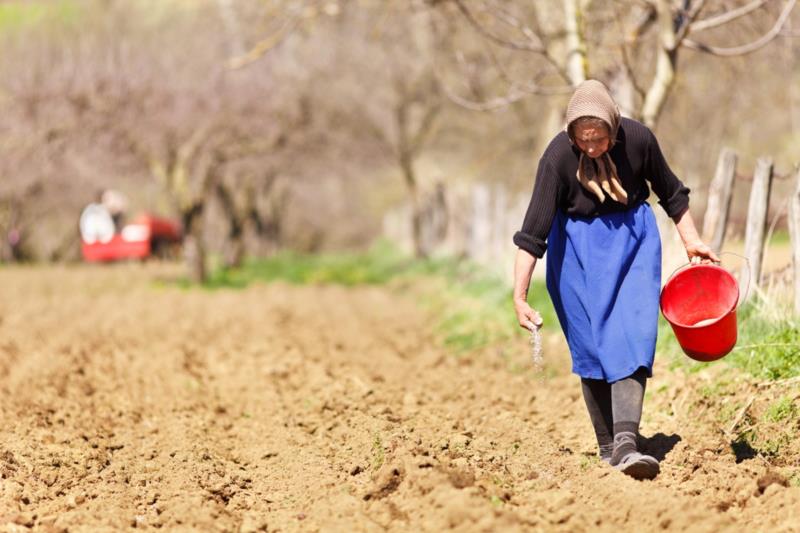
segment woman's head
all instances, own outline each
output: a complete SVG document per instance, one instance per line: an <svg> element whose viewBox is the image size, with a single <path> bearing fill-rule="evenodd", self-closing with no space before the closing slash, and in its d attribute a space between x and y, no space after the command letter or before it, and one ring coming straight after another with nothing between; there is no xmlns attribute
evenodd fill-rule
<svg viewBox="0 0 800 533"><path fill-rule="evenodd" d="M620 115L618 107L614 101L605 85L596 80L587 80L579 84L569 102L566 114L567 132L571 140L585 153L591 157L598 157L609 150L613 146L620 123Z"/></svg>
<svg viewBox="0 0 800 533"><path fill-rule="evenodd" d="M594 158L599 157L608 151L612 145L611 134L611 128L605 121L599 118L591 116L582 116L569 123L568 128L568 135L581 151L590 157Z"/></svg>

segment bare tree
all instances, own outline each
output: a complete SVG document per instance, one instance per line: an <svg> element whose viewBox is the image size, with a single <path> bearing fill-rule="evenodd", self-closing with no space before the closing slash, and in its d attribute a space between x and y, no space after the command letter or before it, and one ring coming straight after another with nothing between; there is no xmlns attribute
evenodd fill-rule
<svg viewBox="0 0 800 533"><path fill-rule="evenodd" d="M376 120L370 123L376 134L385 144L400 168L412 204L412 234L415 256L426 257L430 252L422 239L423 209L419 179L415 164L435 128L436 121L441 111L441 105L431 71L422 71L416 79L409 79L397 70L391 85L393 98L392 115L392 122L380 122Z"/></svg>
<svg viewBox="0 0 800 533"><path fill-rule="evenodd" d="M658 121L671 90L687 91L704 81L702 69L706 64L734 79L743 60L703 62L704 54L745 53L794 31L787 25L795 3L787 0L742 1L737 8L719 0L682 2L680 8L651 0L507 2L496 0L387 0L381 3L346 0L210 0L193 3L190 9L167 8L144 21L138 3L96 1L78 28L70 25L39 26L2 36L0 63L0 223L7 260L13 258L7 237L11 231L17 252L44 259L66 259L77 254L77 213L103 188L116 187L130 194L133 208L154 207L184 220L190 269L196 279L204 277L205 251L221 252L231 266L248 254L270 253L281 245L312 252L323 247L363 245L380 232L379 210L403 197L415 206L409 223L417 254L426 255L431 198L450 198L434 186L483 177L521 186L527 182L530 152L561 123L560 108L530 94L564 99L581 79L592 75L608 82L623 107L644 120ZM675 98L668 104L684 113L693 105L695 122L708 122L710 131L690 137L698 159L745 113L716 116L714 108ZM731 111L765 87L745 79L746 91L725 91ZM683 141L692 124L663 131ZM761 78L777 63L762 53L763 63ZM770 98L782 98L776 77L770 83ZM786 120L776 112L769 128L779 129ZM498 109L494 114L474 114L464 109ZM795 60L785 54L780 63L784 69ZM667 33L675 37L665 48Z"/></svg>
<svg viewBox="0 0 800 533"><path fill-rule="evenodd" d="M205 277L205 247L203 231L206 204L215 194L229 166L246 159L271 168L286 143L287 133L303 126L304 110L285 73L263 67L234 71L226 69L229 47L214 9L167 16L156 26L131 24L135 8L116 5L90 21L80 33L43 31L16 43L18 56L8 55L6 68L17 75L4 78L5 89L14 103L0 119L9 140L4 146L14 149L4 160L17 162L12 171L26 175L17 176L5 197L24 198L24 183L42 183L43 196L52 198L72 221L98 190L120 182L119 174L126 174L132 182L148 176L160 187L185 227L187 263L191 278L201 282ZM19 219L17 204L10 203L8 219ZM75 227L67 226L71 245L77 241Z"/></svg>
<svg viewBox="0 0 800 533"><path fill-rule="evenodd" d="M328 67L321 67L315 78L323 81L329 106L349 115L353 138L364 137L364 148L368 150L370 144L399 169L412 209L411 223L414 253L421 258L429 253L422 239L423 209L423 192L417 162L434 137L443 107L443 101L433 69L433 63L427 60L433 43L421 13L405 2L389 3L378 8L345 6L336 27L331 27L339 36Z"/></svg>
<svg viewBox="0 0 800 533"><path fill-rule="evenodd" d="M562 91L565 85L574 86L588 76L622 80L621 84L630 90L632 114L651 127L657 123L665 102L673 88L680 50L686 48L718 56L738 56L751 53L765 46L779 36L796 4L796 0L786 0L767 29L746 43L729 46L709 45L704 35L747 17L765 17L765 11L778 2L767 0L754 0L737 8L729 8L726 3L701 0L684 0L678 3L665 0L638 2L617 1L603 4L577 0L563 0L561 21L555 20L552 5L542 2L534 8L523 8L518 1L509 5L489 0L470 2L451 0L436 3L441 12L453 8L462 15L470 27L483 37L487 53L495 53L496 49L511 50L538 58L531 79L511 82L509 92L504 96L478 102L456 97L456 102L477 109L490 109L509 104L531 94L549 94ZM539 20L548 17L548 26L559 29L546 31ZM538 83L536 78L550 78L548 83ZM607 58L609 48L616 52L615 57ZM615 26L616 32L598 31ZM651 68L651 57L655 62L655 72ZM618 36L609 39L608 33Z"/></svg>
<svg viewBox="0 0 800 533"><path fill-rule="evenodd" d="M0 195L4 200L7 216L3 239L6 244L6 259L15 259L22 253L29 259L72 259L77 252L77 216L83 206L96 194L102 180L112 174L113 156L108 155L110 137L89 111L89 100L103 101L108 95L102 67L82 64L72 48L55 43L56 39L74 39L74 35L60 35L46 27L16 39L9 36L4 43L4 54L0 56L0 67L5 73L0 79L4 96L3 109L0 115L0 175Z"/></svg>
<svg viewBox="0 0 800 533"><path fill-rule="evenodd" d="M241 265L248 251L255 256L268 255L281 247L282 225L286 217L287 200L286 189L275 170L271 169L263 169L256 165L233 165L223 178L215 184L215 194L228 224L223 253L223 260L225 268L237 268Z"/></svg>

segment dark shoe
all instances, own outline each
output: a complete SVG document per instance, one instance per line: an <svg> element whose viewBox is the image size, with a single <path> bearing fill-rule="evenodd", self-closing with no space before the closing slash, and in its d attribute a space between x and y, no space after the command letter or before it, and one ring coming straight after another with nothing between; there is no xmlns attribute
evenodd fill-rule
<svg viewBox="0 0 800 533"><path fill-rule="evenodd" d="M638 439L636 434L632 432L621 432L615 435L613 452L609 464L625 474L630 476L637 480L646 479L652 479L656 477L660 470L659 462L653 457L639 453L638 448Z"/></svg>
<svg viewBox="0 0 800 533"><path fill-rule="evenodd" d="M638 439L636 434L632 432L621 432L616 434L614 438L610 463L613 467L621 462L623 458L632 453L638 452Z"/></svg>
<svg viewBox="0 0 800 533"><path fill-rule="evenodd" d="M660 471L659 462L653 457L636 452L633 452L623 457L614 467L623 473L637 480L649 479L654 479Z"/></svg>

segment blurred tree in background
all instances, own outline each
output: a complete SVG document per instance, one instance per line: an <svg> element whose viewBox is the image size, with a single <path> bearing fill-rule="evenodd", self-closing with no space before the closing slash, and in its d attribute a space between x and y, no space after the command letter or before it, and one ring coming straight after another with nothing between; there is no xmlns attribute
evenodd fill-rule
<svg viewBox="0 0 800 533"><path fill-rule="evenodd" d="M446 13L444 20L455 20L459 13L483 42L484 67L480 69L482 75L488 65L509 88L507 96L484 102L471 102L453 94L454 100L469 108L486 109L507 105L530 94L571 93L571 88L590 77L606 79L623 111L651 127L656 125L668 96L675 84L682 49L691 49L715 56L734 57L755 53L783 34L797 0L786 1L783 5L767 0L755 0L734 8L726 2L709 2L702 0L672 2L668 0L597 2L585 0L562 0L560 10L557 3L498 3L491 0L434 2ZM738 29L737 36L747 42L733 46L718 46L695 40L695 36L703 39L715 29L730 29ZM518 79L508 67L520 53L533 56L524 67L515 69L523 76ZM779 9L769 27L760 28L770 15L768 7ZM479 82L474 75L478 68L464 69L474 74L468 82L473 89ZM752 17L746 27L734 27L734 21ZM447 32L450 36L461 24L450 24Z"/></svg>
<svg viewBox="0 0 800 533"><path fill-rule="evenodd" d="M738 149L745 173L759 155L769 154L785 172L800 159L796 144L800 128L800 73L797 42L800 21L794 1L551 0L542 2L481 0L139 0L0 3L0 230L3 236L2 260L69 260L78 258L77 217L101 189L114 187L129 195L133 208L179 217L187 233L186 258L192 277L202 280L209 252L234 267L247 255L264 255L285 248L303 251L366 247L381 231L382 213L402 201L412 205L410 220L417 256L430 253L420 235L421 219L440 187L482 181L505 184L512 191L529 192L538 154L561 125L563 108L574 84L591 75L609 84L626 113L653 125L675 170L693 186L709 181L720 146Z"/></svg>

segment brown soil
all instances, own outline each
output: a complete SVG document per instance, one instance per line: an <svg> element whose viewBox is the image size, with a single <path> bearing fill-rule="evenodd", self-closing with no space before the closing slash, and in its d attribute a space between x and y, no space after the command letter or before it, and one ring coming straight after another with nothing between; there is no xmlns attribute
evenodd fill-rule
<svg viewBox="0 0 800 533"><path fill-rule="evenodd" d="M510 371L527 362L526 340L500 350L456 357L439 348L427 317L411 298L384 288L295 287L281 284L254 286L247 290L187 290L153 283L154 278L177 273L176 267L129 265L109 268L0 268L0 531L85 531L148 528L213 531L594 531L631 530L704 531L797 531L800 489L787 480L793 465L772 466L759 456L738 462L728 433L708 417L696 416L698 379L660 368L651 383L643 426L649 452L663 459L663 473L653 482L635 482L594 459L594 442L577 384L558 341L544 346L549 370L539 375Z"/></svg>

